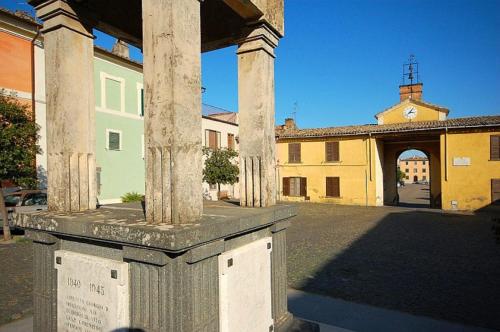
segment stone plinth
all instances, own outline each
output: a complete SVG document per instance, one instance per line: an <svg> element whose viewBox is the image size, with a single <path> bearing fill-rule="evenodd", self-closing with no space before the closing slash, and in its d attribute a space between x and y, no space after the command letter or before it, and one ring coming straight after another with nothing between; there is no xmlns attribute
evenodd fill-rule
<svg viewBox="0 0 500 332"><path fill-rule="evenodd" d="M225 331L224 327L232 326L231 317L223 317L229 305L239 299L233 295L238 292L237 283L246 266L258 270L248 274L249 279L255 274L270 285L268 302L261 300L265 294L257 293L255 305L248 304L248 314L254 316L256 308L268 305L269 330L280 331L288 330L292 325L292 316L287 312L286 275L286 229L289 224L288 219L297 213L294 207L282 205L265 208L243 208L227 203L210 203L205 209L201 220L197 223L173 225L169 224L156 225L147 223L140 205L119 205L81 212L67 213L42 212L18 215L16 223L27 230L27 236L34 241L34 297L35 331L57 331L57 326L66 323L57 316L61 309L60 301L68 298L72 301L79 301L70 294L83 294L90 291L97 300L85 305L100 306L99 295L107 296L110 287L127 285L128 301L115 311L126 310L127 314L119 317L129 317L129 325L123 328L135 328L147 331ZM107 281L100 284L98 277L76 272L79 268L66 264L71 264L66 257L79 257L87 264L94 264ZM118 282L127 269L129 274L126 282ZM226 275L233 269L241 275ZM73 321L80 313L70 312ZM232 293L232 298L225 298L224 292ZM83 287L81 293L71 287ZM251 280L244 278L245 283L251 284ZM221 302L227 305L221 311ZM252 258L261 257L259 263ZM247 250L258 250L251 254ZM247 296L252 293L245 289ZM73 302L66 305L72 308Z"/></svg>

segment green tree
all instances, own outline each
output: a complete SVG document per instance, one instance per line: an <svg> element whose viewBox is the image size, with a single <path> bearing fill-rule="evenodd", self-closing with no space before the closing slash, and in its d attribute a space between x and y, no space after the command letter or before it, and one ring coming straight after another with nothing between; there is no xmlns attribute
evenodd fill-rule
<svg viewBox="0 0 500 332"><path fill-rule="evenodd" d="M406 177L406 174L399 169L399 168L398 166L397 173L397 178L398 182L399 182L403 181Z"/></svg>
<svg viewBox="0 0 500 332"><path fill-rule="evenodd" d="M238 166L234 164L235 159L238 155L237 151L230 149L217 149L203 148L203 153L205 157L205 166L203 172L203 180L212 185L217 184L217 194L220 199L220 184L234 184L237 180L239 172Z"/></svg>
<svg viewBox="0 0 500 332"><path fill-rule="evenodd" d="M32 188L36 187L36 168L35 166L36 154L40 152L40 148L37 144L39 127L30 117L28 108L13 98L6 96L0 90L0 210L4 220L3 224L4 240L9 241L11 238L7 213L2 190L2 182L10 182L26 188Z"/></svg>

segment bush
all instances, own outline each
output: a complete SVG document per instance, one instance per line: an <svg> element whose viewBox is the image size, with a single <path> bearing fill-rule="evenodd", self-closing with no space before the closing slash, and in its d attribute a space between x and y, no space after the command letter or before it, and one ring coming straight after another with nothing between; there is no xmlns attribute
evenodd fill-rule
<svg viewBox="0 0 500 332"><path fill-rule="evenodd" d="M120 197L123 203L134 202L138 202L142 201L144 196L136 192L131 192L127 193Z"/></svg>

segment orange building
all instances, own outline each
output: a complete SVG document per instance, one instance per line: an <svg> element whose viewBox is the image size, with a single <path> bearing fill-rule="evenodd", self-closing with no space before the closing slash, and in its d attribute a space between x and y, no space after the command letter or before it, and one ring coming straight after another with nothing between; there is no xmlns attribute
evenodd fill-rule
<svg viewBox="0 0 500 332"><path fill-rule="evenodd" d="M430 182L429 162L427 157L415 156L410 157L399 160L399 168L405 175L404 183L413 183L423 181Z"/></svg>
<svg viewBox="0 0 500 332"><path fill-rule="evenodd" d="M35 102L33 97L34 75L33 71L35 59L36 37L38 37L36 33L39 26L33 19L26 14L19 12L14 13L4 9L0 8L0 14L2 18L0 21L0 60L2 65L0 65L0 87L1 93L10 95L27 105L30 110Z"/></svg>

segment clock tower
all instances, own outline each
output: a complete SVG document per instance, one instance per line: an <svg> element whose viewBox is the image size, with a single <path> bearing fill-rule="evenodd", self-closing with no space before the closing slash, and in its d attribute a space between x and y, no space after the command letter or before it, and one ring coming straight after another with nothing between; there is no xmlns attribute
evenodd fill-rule
<svg viewBox="0 0 500 332"><path fill-rule="evenodd" d="M438 121L445 120L449 112L447 108L426 102L422 99L423 91L423 83L420 82L419 71L419 65L412 54L407 62L403 66L403 74L402 83L399 87L400 102L375 115L378 124L386 124L412 122L427 121Z"/></svg>

